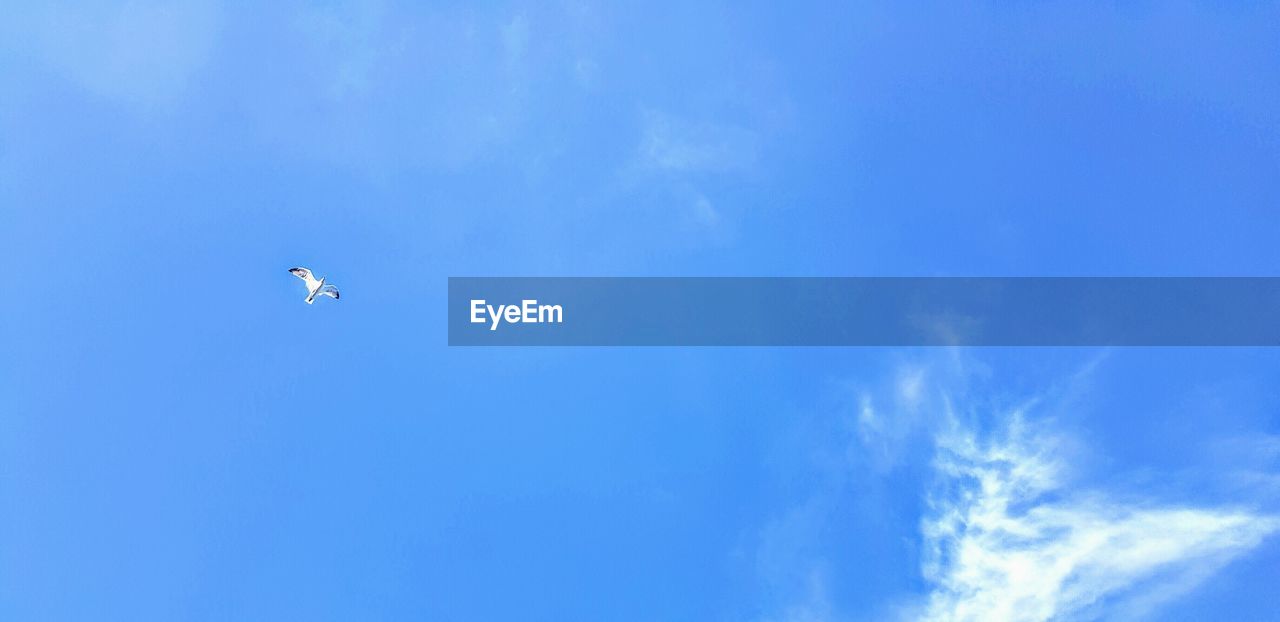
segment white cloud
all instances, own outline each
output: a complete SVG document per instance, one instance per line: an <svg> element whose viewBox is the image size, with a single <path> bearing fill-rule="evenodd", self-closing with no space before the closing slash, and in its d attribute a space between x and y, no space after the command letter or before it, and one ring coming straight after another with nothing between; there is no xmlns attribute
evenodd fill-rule
<svg viewBox="0 0 1280 622"><path fill-rule="evenodd" d="M922 362L899 361L885 376L843 386L847 460L816 460L827 472L806 503L779 517L763 532L757 556L768 561L765 585L787 595L766 620L898 619L925 622L1014 622L1149 618L1215 575L1223 566L1257 548L1280 528L1272 494L1255 481L1246 489L1214 484L1200 495L1170 497L1183 475L1171 472L1162 497L1121 484L1133 481L1122 472L1099 482L1099 463L1079 437L1056 421L1069 421L1071 411L1092 402L1088 388L1106 355L1105 351L1032 396L1005 394L994 370L954 349ZM871 495L882 485L897 486L915 480L927 508L922 515L900 511L870 499L860 507L878 517L853 519L861 528L919 519L918 539L902 549L918 553L926 589L908 594L887 594L875 609L850 616L834 607L828 592L796 581L780 582L777 577L803 577L819 567L827 578L842 574L824 553L825 539L811 534L825 525L848 523L852 517L832 515L848 494ZM1242 463L1253 477L1274 477L1280 446L1275 437L1255 435L1246 440L1206 441L1207 448L1232 456L1232 462L1209 462L1205 468L1227 476ZM1230 506L1212 500L1240 492L1257 507Z"/></svg>
<svg viewBox="0 0 1280 622"><path fill-rule="evenodd" d="M898 398L906 408L911 409L918 407L923 396L925 385L925 371L923 367L913 367L900 370L896 381Z"/></svg>
<svg viewBox="0 0 1280 622"><path fill-rule="evenodd" d="M1127 499L1097 491L1080 492L1068 485L1068 469L1057 453L1058 439L1031 430L1016 413L998 437L984 442L973 432L958 424L939 434L936 467L941 480L932 497L933 512L921 525L926 549L925 574L934 586L920 619L932 621L1039 621L1096 617L1101 606L1124 610L1129 617L1139 617L1190 589L1224 562L1255 547L1280 526L1278 519L1237 508L1210 508Z"/></svg>
<svg viewBox="0 0 1280 622"><path fill-rule="evenodd" d="M899 364L892 374L873 387L856 389L849 416L856 440L850 463L882 478L916 455L909 451L915 437L931 446L933 481L924 492L930 509L921 524L922 570L931 587L923 602L905 608L900 618L933 622L1070 620L1114 616L1124 619L1141 618L1192 589L1232 559L1251 550L1280 528L1280 517L1250 508L1218 506L1181 499L1157 499L1108 486L1104 489L1082 485L1071 465L1088 462L1074 436L1055 430L1042 413L1064 412L1079 398L1105 354L1087 361L1080 370L1029 399L1012 399L983 391L970 359L945 357L931 365ZM1277 444L1271 438L1253 439L1244 448L1238 441L1222 450L1236 456L1253 455L1248 472L1253 479L1273 477ZM1265 488L1253 480L1251 490Z"/></svg>
<svg viewBox="0 0 1280 622"><path fill-rule="evenodd" d="M935 425L934 411L941 412L947 404L936 391L930 391L927 382L930 370L920 365L900 364L881 390L859 390L853 409L853 429L858 441L856 449L858 456L876 472L885 473L897 467L911 443Z"/></svg>

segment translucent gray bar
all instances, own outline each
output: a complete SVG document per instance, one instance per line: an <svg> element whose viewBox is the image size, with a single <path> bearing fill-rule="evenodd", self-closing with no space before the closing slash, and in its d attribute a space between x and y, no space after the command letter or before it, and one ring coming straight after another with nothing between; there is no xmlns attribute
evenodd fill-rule
<svg viewBox="0 0 1280 622"><path fill-rule="evenodd" d="M929 278L899 277L807 278L739 278L453 277L449 279L449 345L460 346L1086 346L1280 346L1280 277L1137 277ZM481 322L475 322L475 301L481 300Z"/></svg>

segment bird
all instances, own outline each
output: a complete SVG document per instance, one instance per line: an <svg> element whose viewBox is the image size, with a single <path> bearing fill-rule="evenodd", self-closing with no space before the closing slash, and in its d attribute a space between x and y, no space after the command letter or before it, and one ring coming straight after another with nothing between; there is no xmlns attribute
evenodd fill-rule
<svg viewBox="0 0 1280 622"><path fill-rule="evenodd" d="M308 290L308 294L305 300L306 304L312 304L317 295L322 295L329 296L335 299L339 299L339 291L336 286L325 283L325 278L316 279L310 270L304 267L293 267L288 271L303 280Z"/></svg>

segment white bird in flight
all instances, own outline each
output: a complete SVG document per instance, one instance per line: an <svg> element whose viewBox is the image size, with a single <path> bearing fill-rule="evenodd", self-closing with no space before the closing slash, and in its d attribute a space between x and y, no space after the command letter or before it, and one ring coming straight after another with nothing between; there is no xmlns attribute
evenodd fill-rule
<svg viewBox="0 0 1280 622"><path fill-rule="evenodd" d="M304 267L290 268L289 272L300 278L304 281L308 291L308 295L304 301L308 304L312 304L317 295L324 295L329 296L335 299L339 299L339 291L336 286L325 284L325 278L316 279L310 270Z"/></svg>

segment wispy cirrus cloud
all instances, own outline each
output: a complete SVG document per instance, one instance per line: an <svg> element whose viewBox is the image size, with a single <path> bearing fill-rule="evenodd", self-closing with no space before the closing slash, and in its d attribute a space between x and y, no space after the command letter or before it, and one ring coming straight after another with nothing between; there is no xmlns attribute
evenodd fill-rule
<svg viewBox="0 0 1280 622"><path fill-rule="evenodd" d="M1232 559L1251 550L1280 528L1280 518L1237 507L1208 507L1182 501L1169 502L1101 490L1080 489L1072 485L1070 470L1058 449L1070 440L1028 423L1020 411L1012 413L987 437L949 417L949 423L937 433L936 485L930 493L930 514L922 521L922 540L926 552L923 573L933 586L921 611L911 617L932 622L991 621L1023 622L1096 618L1122 611L1125 618L1141 618L1190 589Z"/></svg>
<svg viewBox="0 0 1280 622"><path fill-rule="evenodd" d="M1095 468L1108 457L1093 454L1080 437L1059 418L1085 400L1105 353L1028 397L990 388L1000 374L955 350L945 356L918 362L901 361L893 372L870 385L847 386L846 417L849 433L846 461L828 463L850 475L818 490L804 504L781 516L763 532L759 556L770 561L768 577L809 575L821 568L822 591L805 584L788 584L791 594L767 619L825 620L894 619L933 622L993 621L998 622L1151 618L1210 579L1229 563L1263 546L1280 528L1280 518L1255 480L1241 496L1225 463L1205 466L1227 479L1196 478L1197 486L1217 486L1198 495L1176 484L1179 474L1171 474L1160 494L1125 484L1134 481L1119 471L1099 480ZM839 611L827 593L842 570L823 554L823 543L810 531L849 519L833 515L853 480L859 490L874 490L877 482L910 483L905 473L920 474L914 494L923 500L915 542L903 550L918 552L924 590L882 600L882 608L865 618ZM1236 457L1247 453L1247 472L1254 477L1274 477L1275 439L1267 437L1247 443L1237 440L1208 444ZM1259 502L1265 509L1223 501L1235 497ZM777 550L794 551L791 557L779 557Z"/></svg>

